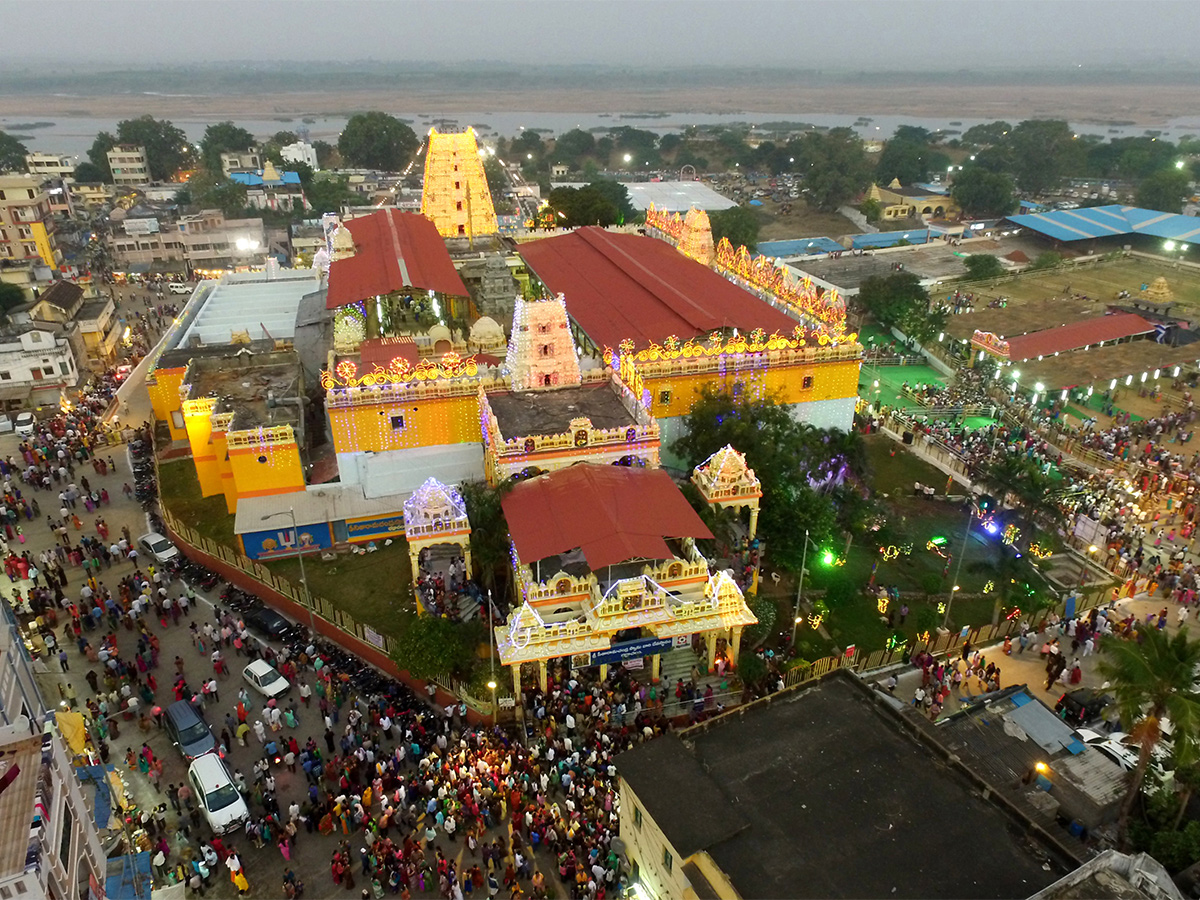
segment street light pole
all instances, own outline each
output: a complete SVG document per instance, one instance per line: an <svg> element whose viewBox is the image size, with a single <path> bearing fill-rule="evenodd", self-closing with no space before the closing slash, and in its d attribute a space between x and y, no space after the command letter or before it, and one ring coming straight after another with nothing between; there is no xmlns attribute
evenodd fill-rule
<svg viewBox="0 0 1200 900"><path fill-rule="evenodd" d="M260 521L266 521L274 517L287 514L290 518L300 566L300 573L304 596L304 601L309 614L310 624L310 630L314 639L317 635L314 610L307 580L303 553L300 544L297 521L294 512L294 507L287 510L268 514L260 517Z"/></svg>
<svg viewBox="0 0 1200 900"><path fill-rule="evenodd" d="M495 677L495 664L492 606L492 593L490 588L487 593L489 650L490 678L488 685L491 692L492 714L492 724L494 729L497 723L497 698L496 694L497 684Z"/></svg>
<svg viewBox="0 0 1200 900"><path fill-rule="evenodd" d="M958 589L958 580L969 539L971 526L975 509L973 500L969 508L968 520L959 559L956 565L954 578L942 625L944 629L948 624L953 599L955 593Z"/></svg>
<svg viewBox="0 0 1200 900"><path fill-rule="evenodd" d="M794 650L798 625L800 616L800 606L801 602L804 576L806 571L806 563L807 549L809 542L809 532L806 528L802 556L802 566L799 575L791 641L791 645Z"/></svg>

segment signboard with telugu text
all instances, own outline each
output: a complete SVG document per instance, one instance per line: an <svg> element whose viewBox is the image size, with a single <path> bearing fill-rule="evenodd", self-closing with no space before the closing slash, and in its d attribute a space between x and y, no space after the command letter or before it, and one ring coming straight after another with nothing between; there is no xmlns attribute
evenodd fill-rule
<svg viewBox="0 0 1200 900"><path fill-rule="evenodd" d="M351 541L398 535L404 533L404 518L402 514L398 514L379 518L365 519L346 522L347 536Z"/></svg>
<svg viewBox="0 0 1200 900"><path fill-rule="evenodd" d="M671 649L674 645L674 638L645 638L637 640L613 645L606 650L594 651L590 654L591 658L591 665L613 664L657 654Z"/></svg>

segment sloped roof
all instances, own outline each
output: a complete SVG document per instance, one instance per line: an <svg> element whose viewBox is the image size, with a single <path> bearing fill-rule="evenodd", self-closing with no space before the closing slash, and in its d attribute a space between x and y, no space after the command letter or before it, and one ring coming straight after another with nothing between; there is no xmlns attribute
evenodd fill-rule
<svg viewBox="0 0 1200 900"><path fill-rule="evenodd" d="M1009 338L1009 359L1017 361L1052 355L1057 352L1065 352L1100 343L1155 331L1154 325L1136 314L1122 313L1097 317Z"/></svg>
<svg viewBox="0 0 1200 900"><path fill-rule="evenodd" d="M1058 240L1071 241L1136 234L1144 234L1155 237L1185 241L1200 241L1200 218L1113 204L1073 210L1056 210L1033 214L1010 216L1008 221Z"/></svg>
<svg viewBox="0 0 1200 900"><path fill-rule="evenodd" d="M334 309L373 297L407 289L432 290L445 294L466 297L468 293L434 224L422 215L386 209L344 223L354 241L356 252L353 256L334 261L330 268L327 308Z"/></svg>
<svg viewBox="0 0 1200 900"><path fill-rule="evenodd" d="M229 178L233 181L249 187L263 186L264 184L268 186L282 185L302 185L298 173L290 171L279 172L279 180L264 181L261 169L256 172L236 171L230 173Z"/></svg>
<svg viewBox="0 0 1200 900"><path fill-rule="evenodd" d="M668 559L674 555L663 538L709 538L713 536L664 470L580 464L519 483L501 501L511 536L521 559L528 563L579 548L593 571L634 559Z"/></svg>
<svg viewBox="0 0 1200 900"><path fill-rule="evenodd" d="M65 311L71 310L79 301L83 294L83 289L76 284L68 281L57 281L39 295L38 300L51 304Z"/></svg>
<svg viewBox="0 0 1200 900"><path fill-rule="evenodd" d="M522 244L518 251L541 280L553 293L563 293L569 315L598 346L615 347L628 337L640 348L674 335L681 340L708 335L715 330L736 327L745 332L761 327L767 332L791 333L798 322L703 265L683 255L667 242L639 235L615 233L591 225L568 234Z"/></svg>

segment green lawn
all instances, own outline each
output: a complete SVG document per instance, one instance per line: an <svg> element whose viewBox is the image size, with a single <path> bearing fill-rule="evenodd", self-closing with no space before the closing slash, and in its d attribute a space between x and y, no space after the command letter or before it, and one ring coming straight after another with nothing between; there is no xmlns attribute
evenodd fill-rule
<svg viewBox="0 0 1200 900"><path fill-rule="evenodd" d="M188 459L159 464L159 490L161 503L174 515L213 541L234 548L239 547L234 533L234 516L227 511L224 494L206 498L202 497L193 462Z"/></svg>
<svg viewBox="0 0 1200 900"><path fill-rule="evenodd" d="M865 399L878 401L887 406L914 407L918 405L911 398L901 397L900 392L903 385L906 381L910 386L919 383L945 385L948 379L933 367L921 365L913 366L873 366L869 361L863 363L859 378L859 394ZM877 389L874 381L880 382Z"/></svg>
<svg viewBox="0 0 1200 900"><path fill-rule="evenodd" d="M876 434L864 437L872 486L876 495L883 493L892 494L903 492L911 493L916 481L940 488L945 485L947 476L934 466L907 450L885 435Z"/></svg>

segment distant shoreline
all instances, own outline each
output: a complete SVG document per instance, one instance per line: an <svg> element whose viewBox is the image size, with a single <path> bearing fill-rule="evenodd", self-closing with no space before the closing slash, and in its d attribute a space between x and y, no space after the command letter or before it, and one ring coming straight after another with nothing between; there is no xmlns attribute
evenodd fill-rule
<svg viewBox="0 0 1200 900"><path fill-rule="evenodd" d="M811 90L765 87L638 89L605 90L540 88L532 84L522 91L390 91L378 90L182 96L139 94L85 96L0 95L0 117L123 117L147 114L162 118L258 119L279 116L346 115L358 110L379 109L447 114L482 110L560 113L650 113L668 110L675 114L700 113L895 115L900 116L998 119L1059 118L1101 126L1120 121L1150 127L1184 116L1200 116L1194 86L1177 84L1113 86L992 86L900 85L893 87L839 85Z"/></svg>

